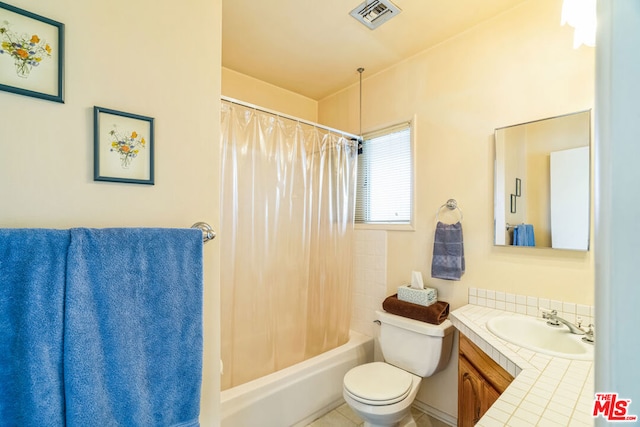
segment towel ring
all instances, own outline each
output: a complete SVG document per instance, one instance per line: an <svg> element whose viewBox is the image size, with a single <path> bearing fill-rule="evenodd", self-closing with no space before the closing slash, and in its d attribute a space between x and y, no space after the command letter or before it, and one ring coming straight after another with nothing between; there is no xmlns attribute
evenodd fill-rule
<svg viewBox="0 0 640 427"><path fill-rule="evenodd" d="M439 214L442 209L446 207L447 209L452 210L456 210L458 211L460 216L459 221L461 222L463 219L463 214L461 209L458 205L456 200L454 199L448 199L447 202L439 207L436 213L436 221L439 221Z"/></svg>

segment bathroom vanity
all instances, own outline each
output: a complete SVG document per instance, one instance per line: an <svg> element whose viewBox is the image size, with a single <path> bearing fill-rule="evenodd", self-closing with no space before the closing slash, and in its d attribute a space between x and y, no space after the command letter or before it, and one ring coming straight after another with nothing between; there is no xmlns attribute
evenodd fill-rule
<svg viewBox="0 0 640 427"><path fill-rule="evenodd" d="M593 361L586 358L560 357L536 351L502 340L491 333L487 328L487 322L496 317L521 315L511 312L472 304L468 304L451 312L449 318L461 334L460 346L461 374L465 383L460 387L459 426L474 424L479 427L490 427L510 425L527 426L567 426L571 425L592 426L594 422L592 415L594 394L593 375ZM513 379L500 394L501 387L496 387L495 370L483 367L476 361L488 359L500 366ZM475 404L481 409L478 414Z"/></svg>
<svg viewBox="0 0 640 427"><path fill-rule="evenodd" d="M459 337L458 389L458 427L474 426L505 390L513 380L512 376L464 335L460 332Z"/></svg>

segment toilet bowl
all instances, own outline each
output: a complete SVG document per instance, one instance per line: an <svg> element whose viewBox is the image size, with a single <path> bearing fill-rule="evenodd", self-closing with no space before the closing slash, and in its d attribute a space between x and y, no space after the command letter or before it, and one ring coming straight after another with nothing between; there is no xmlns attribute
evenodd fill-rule
<svg viewBox="0 0 640 427"><path fill-rule="evenodd" d="M345 375L343 385L343 396L345 400L356 414L365 421L365 427L386 427L390 426L407 427L417 426L411 413L410 409L418 391L422 378L391 365L381 362L373 362L353 368Z"/></svg>
<svg viewBox="0 0 640 427"><path fill-rule="evenodd" d="M346 402L358 416L364 420L364 427L415 427L416 423L411 413L411 408L423 378L430 376L446 367L450 357L453 338L453 327L449 319L438 326L379 311L375 314L381 325L379 341L384 360L361 365L353 368L345 374L343 382L343 397Z"/></svg>

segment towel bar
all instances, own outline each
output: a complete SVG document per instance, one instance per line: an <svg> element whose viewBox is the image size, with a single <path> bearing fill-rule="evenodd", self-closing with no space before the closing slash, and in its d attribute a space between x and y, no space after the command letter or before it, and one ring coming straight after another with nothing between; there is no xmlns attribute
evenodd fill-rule
<svg viewBox="0 0 640 427"><path fill-rule="evenodd" d="M210 225L205 222L197 222L190 227L192 228L196 228L201 230L203 234L203 243L207 243L208 241L212 240L216 237L216 233L215 232Z"/></svg>
<svg viewBox="0 0 640 427"><path fill-rule="evenodd" d="M513 228L517 227L517 225L513 225L509 223L506 223L506 229L507 231ZM523 225L524 225L524 221L523 223L520 224Z"/></svg>

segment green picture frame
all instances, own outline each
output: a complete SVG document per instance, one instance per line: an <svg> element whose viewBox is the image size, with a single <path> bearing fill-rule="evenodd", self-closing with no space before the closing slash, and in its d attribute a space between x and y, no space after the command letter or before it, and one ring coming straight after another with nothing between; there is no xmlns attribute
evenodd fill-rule
<svg viewBox="0 0 640 427"><path fill-rule="evenodd" d="M64 104L64 24L5 3L0 1L0 90L17 94L39 98Z"/></svg>
<svg viewBox="0 0 640 427"><path fill-rule="evenodd" d="M102 181L154 185L154 119L150 117L94 106L94 181Z"/></svg>

